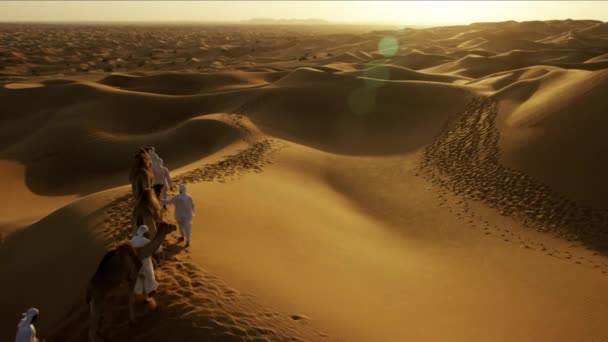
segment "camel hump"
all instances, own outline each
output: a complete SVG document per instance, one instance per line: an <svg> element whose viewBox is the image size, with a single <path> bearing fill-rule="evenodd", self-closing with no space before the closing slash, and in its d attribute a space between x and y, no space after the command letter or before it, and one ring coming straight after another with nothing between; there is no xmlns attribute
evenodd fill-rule
<svg viewBox="0 0 608 342"><path fill-rule="evenodd" d="M135 267L138 271L141 268L142 264L141 260L139 258L135 249L131 243L129 242L125 242L118 246L117 251L118 249L132 261L135 266Z"/></svg>
<svg viewBox="0 0 608 342"><path fill-rule="evenodd" d="M106 253L100 262L98 267L98 271L105 269L115 256L117 252L117 249L112 249Z"/></svg>

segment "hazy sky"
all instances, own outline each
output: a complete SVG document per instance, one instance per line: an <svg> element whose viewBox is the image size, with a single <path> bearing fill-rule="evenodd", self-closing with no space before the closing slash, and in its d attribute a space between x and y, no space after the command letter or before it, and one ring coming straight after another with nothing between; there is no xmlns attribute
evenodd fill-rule
<svg viewBox="0 0 608 342"><path fill-rule="evenodd" d="M302 19L315 18L338 22L369 22L407 24L446 24L467 23L481 21L571 19L594 19L608 21L608 1L0 1L0 21L206 21L236 21L253 18L285 18Z"/></svg>

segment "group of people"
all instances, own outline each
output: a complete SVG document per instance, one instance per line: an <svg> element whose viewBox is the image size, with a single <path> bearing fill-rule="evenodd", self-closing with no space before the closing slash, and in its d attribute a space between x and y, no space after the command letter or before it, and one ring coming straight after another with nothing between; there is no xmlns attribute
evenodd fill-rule
<svg viewBox="0 0 608 342"><path fill-rule="evenodd" d="M174 188L168 168L163 165L163 160L156 154L154 146L147 148L152 163L153 183L154 193L165 209L167 205L174 205L174 217L177 223L180 233L179 242L186 241L185 248L190 247L192 224L194 213L194 202L191 196L187 192L186 184L179 185L179 194L168 200L167 189L175 190ZM154 296L159 285L155 277L153 262L151 258L148 257L142 260L142 266L134 290L135 294L140 295L145 294L147 298ZM150 243L150 239L145 236L149 229L145 224L138 226L136 234L130 241L134 248L140 248Z"/></svg>
<svg viewBox="0 0 608 342"><path fill-rule="evenodd" d="M163 209L168 205L174 205L174 216L180 231L180 242L186 241L185 247L189 247L191 239L192 222L194 215L194 202L191 196L189 195L185 184L179 185L179 194L169 199L167 195L167 189L174 189L168 168L163 165L163 160L154 152L154 147L149 147L148 152L152 161L153 183L154 193L163 205ZM159 285L155 278L154 270L152 261L149 257L142 260L142 266L140 270L140 275L133 290L136 294L140 295L146 293L148 298L154 295ZM39 310L35 308L30 308L24 313L22 318L19 322L15 342L38 342L34 325L39 315ZM140 248L151 242L145 235L148 231L147 225L142 225L137 228L137 233L130 241L134 248Z"/></svg>

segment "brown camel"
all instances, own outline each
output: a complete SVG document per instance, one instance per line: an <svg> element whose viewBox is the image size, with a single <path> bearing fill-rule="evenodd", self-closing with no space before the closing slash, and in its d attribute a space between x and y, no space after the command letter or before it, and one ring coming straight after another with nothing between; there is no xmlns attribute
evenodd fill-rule
<svg viewBox="0 0 608 342"><path fill-rule="evenodd" d="M142 148L134 155L134 160L130 171L129 180L131 184L133 193L135 198L138 198L142 191L147 188L152 187L153 181L152 162L150 157L146 149Z"/></svg>
<svg viewBox="0 0 608 342"><path fill-rule="evenodd" d="M133 178L131 185L133 194L136 199L139 198L144 191L149 188L152 188L153 184L153 174L151 170L145 169L138 169L140 170L134 173Z"/></svg>
<svg viewBox="0 0 608 342"><path fill-rule="evenodd" d="M100 263L87 288L86 300L89 305L91 320L89 330L89 341L94 342L102 340L97 332L101 321L102 305L107 294L113 289L124 283L128 284L129 288L134 288L142 263L135 250L128 241L111 250L106 253ZM130 291L130 317L134 319L133 306L135 298L135 294Z"/></svg>
<svg viewBox="0 0 608 342"><path fill-rule="evenodd" d="M132 220L136 230L140 225L145 224L149 230L149 235L152 239L155 235L157 230L157 225L162 221L161 205L152 188L148 188L142 191L133 208Z"/></svg>
<svg viewBox="0 0 608 342"><path fill-rule="evenodd" d="M134 305L135 303L135 294L133 290L144 258L152 256L162 243L167 235L176 230L176 225L163 222L159 226L159 231L153 240L144 247L136 249L128 242L122 243L117 247L107 252L102 259L95 273L89 282L86 294L86 300L89 305L91 317L88 335L90 342L96 342L105 340L99 334L100 325L102 318L103 307L106 297L112 289L119 287L124 283L127 283L129 290L129 318L131 323L135 323Z"/></svg>

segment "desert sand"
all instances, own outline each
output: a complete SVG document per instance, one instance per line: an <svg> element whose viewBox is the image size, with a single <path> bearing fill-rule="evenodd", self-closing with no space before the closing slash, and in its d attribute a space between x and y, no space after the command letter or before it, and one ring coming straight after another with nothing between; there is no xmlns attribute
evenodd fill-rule
<svg viewBox="0 0 608 342"><path fill-rule="evenodd" d="M153 304L138 303L136 326L128 326L126 289L118 289L107 308L102 329L109 341L597 341L608 340L608 196L608 146L605 142L608 80L608 24L596 20L480 23L463 26L389 30L370 27L273 25L77 25L1 24L0 31L0 176L5 194L0 201L0 341L12 340L20 314L33 305L41 310L37 333L48 341L86 341L88 313L84 298L86 285L105 251L132 235L131 210L133 201L127 176L133 153L141 146L154 146L171 171L174 183L186 183L196 204L192 245L186 250L173 233L166 246L166 260L155 270L161 286ZM164 219L173 221L171 208Z"/></svg>

